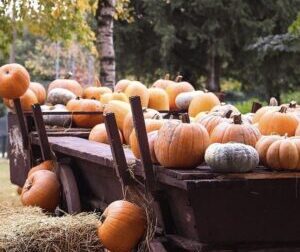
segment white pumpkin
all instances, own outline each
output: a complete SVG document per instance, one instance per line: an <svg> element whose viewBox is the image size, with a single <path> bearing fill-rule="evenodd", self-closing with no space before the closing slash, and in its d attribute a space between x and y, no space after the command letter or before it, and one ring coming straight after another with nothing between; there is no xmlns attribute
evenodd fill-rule
<svg viewBox="0 0 300 252"><path fill-rule="evenodd" d="M58 104L62 104L65 105L71 100L76 98L76 95L72 92L66 89L60 88L53 88L48 94L47 99L47 103L54 105Z"/></svg>
<svg viewBox="0 0 300 252"><path fill-rule="evenodd" d="M232 111L232 113L240 113L240 112L236 107L231 104L222 103L219 105L217 105L213 107L210 111L210 112L214 112L225 113L229 111Z"/></svg>
<svg viewBox="0 0 300 252"><path fill-rule="evenodd" d="M181 93L176 97L175 102L176 106L181 110L184 110L188 109L190 103L193 98L198 95L204 93L204 92L199 90L197 91L185 92Z"/></svg>
<svg viewBox="0 0 300 252"><path fill-rule="evenodd" d="M69 127L71 123L72 117L71 115L43 115L43 117L45 125L55 126L68 127ZM41 106L42 113L43 112L68 112L68 111L65 106L61 104L56 104L58 105L51 106L45 105Z"/></svg>
<svg viewBox="0 0 300 252"><path fill-rule="evenodd" d="M242 173L251 171L258 165L259 161L259 157L258 153L255 148L251 146L243 144L237 143L225 143L227 144L214 143L207 148L205 155L205 160L207 164L211 167L212 171L216 172L225 173Z"/></svg>

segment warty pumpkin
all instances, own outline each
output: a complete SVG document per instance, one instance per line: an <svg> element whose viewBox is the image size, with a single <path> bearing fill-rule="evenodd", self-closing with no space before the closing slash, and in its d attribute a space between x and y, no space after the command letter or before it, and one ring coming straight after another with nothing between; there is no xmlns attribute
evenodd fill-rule
<svg viewBox="0 0 300 252"><path fill-rule="evenodd" d="M42 84L35 82L30 82L30 86L29 87L35 94L38 100L38 103L42 105L45 103L46 99L46 90Z"/></svg>
<svg viewBox="0 0 300 252"><path fill-rule="evenodd" d="M65 105L71 100L76 98L76 95L72 92L66 89L60 88L55 88L48 92L47 100L47 104L48 103L52 105L60 104Z"/></svg>
<svg viewBox="0 0 300 252"><path fill-rule="evenodd" d="M104 247L111 251L116 252L128 252L132 250L142 238L146 230L147 220L145 212L142 208L134 204L123 200L119 200L115 201L108 206L101 217L102 221L98 228L98 236L100 240Z"/></svg>
<svg viewBox="0 0 300 252"><path fill-rule="evenodd" d="M213 143L223 143L234 142L241 143L253 146L254 147L261 136L261 135L258 129L252 125L247 123L243 123L241 118L241 114L237 114L239 115L235 115L231 122L224 122L216 126L213 130L210 135L210 142Z"/></svg>
<svg viewBox="0 0 300 252"><path fill-rule="evenodd" d="M48 125L53 126L70 127L72 121L72 117L73 116L65 114L67 115L43 115L43 119L45 124ZM61 104L57 104L53 106L46 105L42 105L40 109L44 112L68 112L67 107Z"/></svg>
<svg viewBox="0 0 300 252"><path fill-rule="evenodd" d="M99 124L92 128L92 129L89 135L89 140L92 141L93 141L106 144L110 144L108 136L105 125L104 123L100 124ZM121 140L121 143L123 143L123 139L121 131L119 131L119 135Z"/></svg>
<svg viewBox="0 0 300 252"><path fill-rule="evenodd" d="M106 104L110 101L113 100L117 100L129 103L129 100L125 93L121 92L116 92L112 93L108 93L101 95L101 96L100 100L102 104Z"/></svg>
<svg viewBox="0 0 300 252"><path fill-rule="evenodd" d="M55 88L61 88L66 89L72 92L77 96L75 97L82 97L83 93L83 89L79 83L75 80L67 79L57 79L55 80L49 84L48 88L48 92Z"/></svg>
<svg viewBox="0 0 300 252"><path fill-rule="evenodd" d="M59 203L60 195L60 184L58 180L56 175L52 171L44 170L40 170L33 173L32 175L28 177L23 187L21 197L21 201L23 205L28 206L37 206L48 212L53 212Z"/></svg>
<svg viewBox="0 0 300 252"><path fill-rule="evenodd" d="M165 122L161 128L159 129L157 139L155 140L154 147L155 154L158 161L162 166L170 168L178 168L187 169L195 167L203 162L204 156L205 151L209 144L209 136L207 130L201 125L197 123L183 123L179 121L175 120L170 120Z"/></svg>
<svg viewBox="0 0 300 252"><path fill-rule="evenodd" d="M205 156L205 160L206 162L214 172L227 173L242 173L251 171L256 168L259 162L259 156L255 148L251 146L239 143L224 143L226 144L218 143L214 143L209 146L206 151Z"/></svg>
<svg viewBox="0 0 300 252"><path fill-rule="evenodd" d="M201 94L200 94L194 97L190 103L188 110L189 116L195 117L198 113L202 112L209 111L214 107L217 105L220 105L220 101L218 97L213 93L209 92Z"/></svg>
<svg viewBox="0 0 300 252"><path fill-rule="evenodd" d="M0 96L7 99L13 99L18 98L25 94L25 93L29 87L30 83L30 78L29 74L26 69L22 66L18 64L12 63L14 64L7 64L0 67Z"/></svg>
<svg viewBox="0 0 300 252"><path fill-rule="evenodd" d="M67 104L67 109L72 112L76 111L91 112L103 112L103 107L100 101L95 100L91 99L85 99L75 98L77 99L70 100ZM104 120L103 115L99 114L100 115L96 114L97 115L72 115L72 119L75 124L79 127L86 128L91 128L98 124L102 123Z"/></svg>
<svg viewBox="0 0 300 252"><path fill-rule="evenodd" d="M153 87L148 89L149 95L149 100L148 107L153 109L160 110L169 110L169 100L168 95L164 89L158 88Z"/></svg>
<svg viewBox="0 0 300 252"><path fill-rule="evenodd" d="M141 100L142 107L148 107L149 99L149 93L147 88L141 83L137 81L132 81L128 86L125 91L126 96L129 98L133 96L139 96Z"/></svg>
<svg viewBox="0 0 300 252"><path fill-rule="evenodd" d="M276 134L283 135L287 134L289 136L294 136L297 127L299 122L296 117L293 113L287 112L287 108L286 106L282 106L279 110L275 111L269 111L263 114L259 121L259 129L261 133L261 134L265 135Z"/></svg>
<svg viewBox="0 0 300 252"><path fill-rule="evenodd" d="M278 101L275 99L277 98L271 97L269 103L269 105L267 106L265 106L257 110L253 117L253 123L258 123L260 119L266 112L271 111L276 111L278 108Z"/></svg>

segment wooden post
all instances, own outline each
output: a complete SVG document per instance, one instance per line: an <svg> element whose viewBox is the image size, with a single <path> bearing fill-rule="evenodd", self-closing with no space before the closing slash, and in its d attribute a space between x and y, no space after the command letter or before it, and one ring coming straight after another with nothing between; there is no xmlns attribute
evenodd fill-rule
<svg viewBox="0 0 300 252"><path fill-rule="evenodd" d="M13 100L14 104L15 111L18 119L18 122L22 138L23 142L23 146L25 150L28 150L29 146L28 131L28 130L24 115L21 105L20 99L18 98Z"/></svg>

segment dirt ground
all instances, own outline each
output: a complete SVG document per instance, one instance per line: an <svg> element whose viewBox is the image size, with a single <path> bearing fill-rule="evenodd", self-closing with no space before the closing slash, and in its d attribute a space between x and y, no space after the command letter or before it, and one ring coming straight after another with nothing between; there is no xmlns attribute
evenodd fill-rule
<svg viewBox="0 0 300 252"><path fill-rule="evenodd" d="M19 196L17 193L17 187L11 184L9 176L9 165L8 160L4 159L0 159L0 204L11 205L21 205L20 201Z"/></svg>

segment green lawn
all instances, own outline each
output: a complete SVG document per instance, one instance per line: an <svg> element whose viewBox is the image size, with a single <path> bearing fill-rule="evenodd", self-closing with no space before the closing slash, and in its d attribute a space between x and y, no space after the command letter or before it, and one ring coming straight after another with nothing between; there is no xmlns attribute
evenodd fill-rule
<svg viewBox="0 0 300 252"><path fill-rule="evenodd" d="M19 205L20 205L19 195L17 193L17 187L11 184L9 177L9 164L7 160L1 159L0 160L0 204Z"/></svg>

